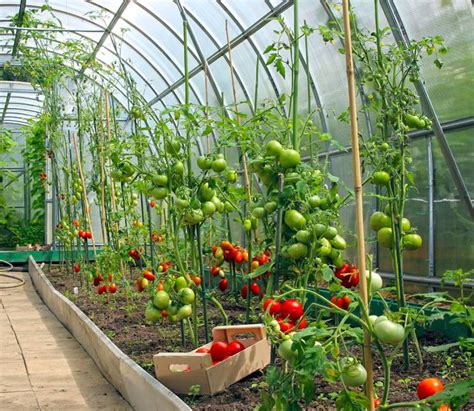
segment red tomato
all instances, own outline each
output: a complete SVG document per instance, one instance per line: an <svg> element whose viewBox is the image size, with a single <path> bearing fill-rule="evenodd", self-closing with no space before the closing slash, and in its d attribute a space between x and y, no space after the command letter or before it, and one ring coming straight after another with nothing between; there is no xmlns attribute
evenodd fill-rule
<svg viewBox="0 0 474 411"><path fill-rule="evenodd" d="M264 254L260 254L258 257L257 261L259 262L259 265L263 265L269 262L269 260L268 256Z"/></svg>
<svg viewBox="0 0 474 411"><path fill-rule="evenodd" d="M237 353L245 349L245 347L241 342L237 341L234 341L228 344L227 352L229 356L235 355Z"/></svg>
<svg viewBox="0 0 474 411"><path fill-rule="evenodd" d="M214 267L211 268L211 274L215 277L217 277L219 274L219 269L220 271L219 267L214 266Z"/></svg>
<svg viewBox="0 0 474 411"><path fill-rule="evenodd" d="M228 280L226 278L223 278L219 281L218 285L219 289L224 293L228 286Z"/></svg>
<svg viewBox="0 0 474 411"><path fill-rule="evenodd" d="M155 202L154 200L150 200L149 204L151 208L154 208L156 203Z"/></svg>
<svg viewBox="0 0 474 411"><path fill-rule="evenodd" d="M103 286L99 286L98 289L98 294L100 295L104 293L105 292L107 292L107 286L105 285L101 285Z"/></svg>
<svg viewBox="0 0 474 411"><path fill-rule="evenodd" d="M291 320L296 321L302 316L304 311L301 303L295 299L289 299L285 301L284 301L281 308L281 313L284 318L285 318L289 317Z"/></svg>
<svg viewBox="0 0 474 411"><path fill-rule="evenodd" d="M255 283L251 283L250 288L251 293L255 295L259 295L260 293L260 288L259 284L254 282Z"/></svg>
<svg viewBox="0 0 474 411"><path fill-rule="evenodd" d="M83 230L79 230L78 234L80 238L85 238L85 232Z"/></svg>
<svg viewBox="0 0 474 411"><path fill-rule="evenodd" d="M356 266L352 266L352 267L348 264L344 262L343 266L336 270L335 274L336 278L341 279L341 285L347 288L351 288L357 286L359 283L359 272Z"/></svg>
<svg viewBox="0 0 474 411"><path fill-rule="evenodd" d="M264 251L264 254L268 257L272 256L271 255L271 253L268 249Z"/></svg>
<svg viewBox="0 0 474 411"><path fill-rule="evenodd" d="M377 408L379 405L380 407L381 401L377 398L376 397L373 401L374 403L374 408Z"/></svg>
<svg viewBox="0 0 474 411"><path fill-rule="evenodd" d="M136 281L137 288L138 292L142 292L143 290L142 278L138 278Z"/></svg>
<svg viewBox="0 0 474 411"><path fill-rule="evenodd" d="M297 328L299 329L303 329L307 327L307 322L305 318L302 318L299 323Z"/></svg>
<svg viewBox="0 0 474 411"><path fill-rule="evenodd" d="M200 286L202 281L201 279L202 278L198 276L194 276L193 280L196 286Z"/></svg>
<svg viewBox="0 0 474 411"><path fill-rule="evenodd" d="M270 307L269 311L270 315L274 316L281 313L281 303L278 301L276 301L271 298L267 298L264 303L263 306L263 310L266 311L268 306L270 306Z"/></svg>
<svg viewBox="0 0 474 411"><path fill-rule="evenodd" d="M199 353L210 353L210 349L206 347L201 347L199 348L194 352Z"/></svg>
<svg viewBox="0 0 474 411"><path fill-rule="evenodd" d="M342 309L347 310L349 306L352 301L350 297L348 295L344 295L346 296L341 297L342 302L341 303L341 308L344 308Z"/></svg>
<svg viewBox="0 0 474 411"><path fill-rule="evenodd" d="M168 313L164 308L161 312L161 316L164 317L168 317Z"/></svg>
<svg viewBox="0 0 474 411"><path fill-rule="evenodd" d="M80 267L79 264L76 263L74 266L74 272L77 273L80 271Z"/></svg>
<svg viewBox="0 0 474 411"><path fill-rule="evenodd" d="M143 277L150 281L154 281L155 280L155 276L152 272L148 270L144 270L143 273Z"/></svg>
<svg viewBox="0 0 474 411"><path fill-rule="evenodd" d="M108 286L108 292L113 294L117 291L117 287L115 283L113 283Z"/></svg>
<svg viewBox="0 0 474 411"><path fill-rule="evenodd" d="M434 377L432 378L427 378L421 381L418 386L417 389L418 398L421 400L433 395L438 392L442 391L444 387L441 381L438 378Z"/></svg>
<svg viewBox="0 0 474 411"><path fill-rule="evenodd" d="M75 218L72 222L72 223L75 227L79 227L79 223Z"/></svg>
<svg viewBox="0 0 474 411"><path fill-rule="evenodd" d="M246 299L247 297L247 288L248 288L246 284L242 287L241 291L241 295L243 299Z"/></svg>
<svg viewBox="0 0 474 411"><path fill-rule="evenodd" d="M88 239L92 239L92 232L88 231L86 231L86 238Z"/></svg>
<svg viewBox="0 0 474 411"><path fill-rule="evenodd" d="M93 280L93 285L97 287L100 283L100 279L99 277L95 277Z"/></svg>
<svg viewBox="0 0 474 411"><path fill-rule="evenodd" d="M213 342L210 349L210 353L213 361L221 361L225 359L228 355L228 345L226 342L218 341L217 342Z"/></svg>
<svg viewBox="0 0 474 411"><path fill-rule="evenodd" d="M281 332L285 333L289 332L294 328L294 324L290 322L281 321L281 323L279 320L280 330Z"/></svg>
<svg viewBox="0 0 474 411"><path fill-rule="evenodd" d="M243 253L237 250L234 254L233 252L233 260L234 260L236 264L241 264L243 262L244 256L243 258Z"/></svg>
<svg viewBox="0 0 474 411"><path fill-rule="evenodd" d="M227 250L230 251L234 249L234 246L228 241L223 240L221 243L221 247L223 250Z"/></svg>

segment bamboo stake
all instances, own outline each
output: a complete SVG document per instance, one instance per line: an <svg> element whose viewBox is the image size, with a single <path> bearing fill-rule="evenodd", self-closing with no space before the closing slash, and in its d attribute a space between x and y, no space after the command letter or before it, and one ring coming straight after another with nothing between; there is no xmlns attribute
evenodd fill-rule
<svg viewBox="0 0 474 411"><path fill-rule="evenodd" d="M87 195L85 182L83 173L82 166L79 155L79 153L76 141L75 133L72 133L73 146L75 151L78 169L82 187L83 193L83 197L86 217L89 228L91 232L91 237L94 256L96 259L96 248L91 219L90 212L90 207Z"/></svg>
<svg viewBox="0 0 474 411"><path fill-rule="evenodd" d="M101 205L100 209L101 213L101 226L104 245L107 241L106 219L105 200L105 179L104 156L104 146L103 123L103 109L102 111L103 103L103 95L101 90L100 96L99 109L99 126L100 148L100 164L101 186Z"/></svg>
<svg viewBox="0 0 474 411"><path fill-rule="evenodd" d="M343 0L343 15L345 39L346 68L347 74L350 114L352 154L353 163L354 185L356 212L356 224L358 244L358 264L360 275L359 287L361 300L367 311L368 309L368 296L366 276L366 260L363 213L363 203L360 160L358 133L357 108L355 90L355 82L353 62L351 32L349 8L349 0ZM368 330L364 330L364 365L367 372L366 391L366 395L368 399L368 411L374 411L373 373L370 345L370 336Z"/></svg>

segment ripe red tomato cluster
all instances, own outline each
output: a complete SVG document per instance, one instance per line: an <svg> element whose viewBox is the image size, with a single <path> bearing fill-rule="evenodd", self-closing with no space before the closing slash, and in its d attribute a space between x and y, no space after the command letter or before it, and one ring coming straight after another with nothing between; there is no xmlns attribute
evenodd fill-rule
<svg viewBox="0 0 474 411"><path fill-rule="evenodd" d="M228 262L233 262L238 265L248 261L248 254L247 250L243 248L239 245L232 245L229 241L223 240L221 243L220 248L223 253L224 260ZM216 258L219 254L219 247L213 248L213 253Z"/></svg>
<svg viewBox="0 0 474 411"><path fill-rule="evenodd" d="M87 230L79 230L78 233L79 237L83 239L84 240L88 239L92 239L92 232Z"/></svg>
<svg viewBox="0 0 474 411"><path fill-rule="evenodd" d="M359 271L357 267L353 265L352 266L345 262L340 268L335 271L335 276L341 281L341 285L347 288L351 288L356 287L359 283L360 278Z"/></svg>
<svg viewBox="0 0 474 411"><path fill-rule="evenodd" d="M347 295L345 295L342 297L333 296L331 299L331 302L337 306L337 307L342 309L347 310L349 306L352 301L350 297ZM329 307L332 308L332 306Z"/></svg>
<svg viewBox="0 0 474 411"><path fill-rule="evenodd" d="M210 348L204 347L199 348L194 352L199 353L206 353L210 354L214 365L244 350L245 346L240 342L236 340L228 343L221 341L217 341L213 342Z"/></svg>
<svg viewBox="0 0 474 411"><path fill-rule="evenodd" d="M271 255L269 250L265 250L264 252L252 258L251 268L251 272L255 271L255 270L261 266L270 262L271 262L270 255ZM268 271L264 274L268 277L270 275L270 271ZM260 277L259 275L256 279L257 279L261 278Z"/></svg>
<svg viewBox="0 0 474 411"><path fill-rule="evenodd" d="M77 219L73 219L72 224L74 226L78 228L80 224L79 223Z"/></svg>
<svg viewBox="0 0 474 411"><path fill-rule="evenodd" d="M129 256L133 258L136 261L140 259L141 257L140 253L139 251L135 249L131 249L129 252Z"/></svg>
<svg viewBox="0 0 474 411"><path fill-rule="evenodd" d="M108 292L109 293L114 294L117 290L117 286L113 281L113 275L111 274L108 275L108 280L109 284L108 285L104 284L100 284L105 281L104 277L101 273L97 273L99 274L93 279L93 286L98 287L97 290L99 295L101 295Z"/></svg>
<svg viewBox="0 0 474 411"><path fill-rule="evenodd" d="M280 327L280 331L284 333L290 332L296 328L298 329L302 329L306 328L307 324L306 320L303 316L304 312L304 308L300 301L293 299L288 299L281 302L268 297L264 302L262 307L265 312L267 312L278 321Z"/></svg>

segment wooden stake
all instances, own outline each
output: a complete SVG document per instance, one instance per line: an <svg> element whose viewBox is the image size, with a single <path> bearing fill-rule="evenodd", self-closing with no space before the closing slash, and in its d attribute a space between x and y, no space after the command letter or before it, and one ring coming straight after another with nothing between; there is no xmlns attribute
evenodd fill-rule
<svg viewBox="0 0 474 411"><path fill-rule="evenodd" d="M83 172L78 149L76 139L75 133L72 133L72 139L76 157L77 164L81 182L83 193L86 217L89 228L91 233L91 237L94 256L96 258L97 254L96 253L96 248L91 219L90 212L90 208L86 188Z"/></svg>
<svg viewBox="0 0 474 411"><path fill-rule="evenodd" d="M355 81L352 52L351 29L350 23L349 0L343 0L343 15L345 39L346 68L347 74L350 114L353 167L356 214L356 224L358 244L358 265L360 273L359 291L362 302L368 311L368 296L366 276L366 260L364 231L363 210L363 203L360 158L358 135L357 109L355 89ZM368 411L374 411L373 373L370 343L370 336L367 330L364 331L364 365L367 371L366 391L366 395L368 399Z"/></svg>

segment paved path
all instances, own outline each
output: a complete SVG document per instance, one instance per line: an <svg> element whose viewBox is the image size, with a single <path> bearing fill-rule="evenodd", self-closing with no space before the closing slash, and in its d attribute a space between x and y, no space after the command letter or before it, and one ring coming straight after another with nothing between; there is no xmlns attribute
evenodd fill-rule
<svg viewBox="0 0 474 411"><path fill-rule="evenodd" d="M34 289L27 273L11 273L26 280L26 286L8 289L0 289L0 410L63 410L67 411L78 410L131 410L130 406L104 378L92 360L82 347L62 325L43 303ZM15 281L0 276L0 284L13 284Z"/></svg>

